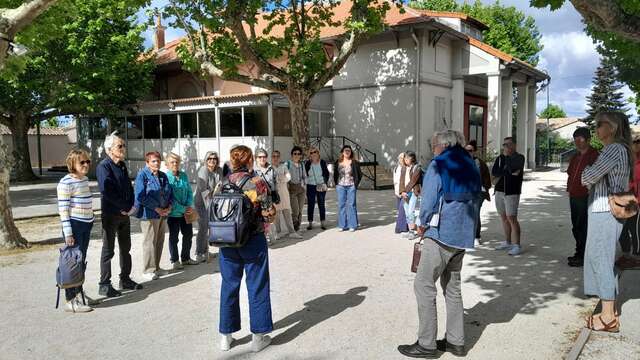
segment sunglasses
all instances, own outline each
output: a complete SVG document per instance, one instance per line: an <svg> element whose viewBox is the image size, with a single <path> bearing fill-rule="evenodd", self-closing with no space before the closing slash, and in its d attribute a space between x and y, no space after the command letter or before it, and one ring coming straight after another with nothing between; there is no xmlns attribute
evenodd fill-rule
<svg viewBox="0 0 640 360"><path fill-rule="evenodd" d="M115 148L119 149L126 148L126 145L124 144L119 144L115 146L117 147Z"/></svg>
<svg viewBox="0 0 640 360"><path fill-rule="evenodd" d="M299 152L295 152L291 155L298 156L302 154Z"/></svg>
<svg viewBox="0 0 640 360"><path fill-rule="evenodd" d="M91 164L91 160L81 160L83 161L79 161L80 165L89 165Z"/></svg>
<svg viewBox="0 0 640 360"><path fill-rule="evenodd" d="M640 139L636 140L635 141L634 139L633 144L640 144Z"/></svg>
<svg viewBox="0 0 640 360"><path fill-rule="evenodd" d="M261 155L257 156L257 158L266 158L268 157L264 155Z"/></svg>
<svg viewBox="0 0 640 360"><path fill-rule="evenodd" d="M317 154L320 152L316 151L311 151L310 154Z"/></svg>
<svg viewBox="0 0 640 360"><path fill-rule="evenodd" d="M212 157L210 158L208 158L207 161L212 161L216 160L217 162L218 158Z"/></svg>

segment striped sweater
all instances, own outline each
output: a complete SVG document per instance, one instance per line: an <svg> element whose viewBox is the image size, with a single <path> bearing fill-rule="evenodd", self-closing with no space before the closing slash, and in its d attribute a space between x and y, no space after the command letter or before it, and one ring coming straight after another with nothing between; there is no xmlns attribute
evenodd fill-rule
<svg viewBox="0 0 640 360"><path fill-rule="evenodd" d="M591 207L591 212L607 212L610 210L608 202L608 195L629 190L630 171L629 160L629 153L625 145L618 143L613 143L604 147L599 157L591 166L587 166L584 170L581 177L582 184L590 189L589 203Z"/></svg>
<svg viewBox="0 0 640 360"><path fill-rule="evenodd" d="M84 222L94 222L94 216L92 206L92 194L90 190L87 177L80 179L75 178L68 174L58 183L57 190L58 208L63 230L64 237L72 236L71 219Z"/></svg>

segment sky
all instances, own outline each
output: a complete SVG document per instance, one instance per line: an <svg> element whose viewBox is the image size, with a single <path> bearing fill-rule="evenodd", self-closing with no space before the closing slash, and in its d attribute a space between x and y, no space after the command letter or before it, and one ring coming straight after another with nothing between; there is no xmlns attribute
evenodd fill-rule
<svg viewBox="0 0 640 360"><path fill-rule="evenodd" d="M570 117L583 117L586 113L586 97L590 94L594 72L598 66L600 57L591 38L584 31L584 26L580 15L567 0L563 7L553 12L546 9L530 8L528 0L500 0L503 5L514 6L535 19L541 34L544 47L541 53L538 68L546 70L551 76L550 96L550 102L560 105ZM546 90L539 93L537 102L538 114L546 107L547 101ZM184 34L181 30L169 28L166 32L166 42L176 39ZM146 46L151 48L153 32L150 28L146 33ZM161 7L169 2L166 0L153 0L151 7ZM625 86L623 90L626 98L634 94ZM637 114L632 110L628 114L637 119ZM485 3L493 3L495 0L481 0Z"/></svg>

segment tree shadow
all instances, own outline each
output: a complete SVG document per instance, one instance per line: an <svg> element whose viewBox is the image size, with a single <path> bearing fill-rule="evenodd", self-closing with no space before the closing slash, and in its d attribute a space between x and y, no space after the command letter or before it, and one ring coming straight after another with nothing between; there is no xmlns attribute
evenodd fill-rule
<svg viewBox="0 0 640 360"><path fill-rule="evenodd" d="M469 350L477 343L488 325L500 323L509 323L517 314L534 314L568 292L574 297L583 298L582 287L582 268L567 268L565 257L572 251L574 243L571 235L564 237L570 240L558 244L553 232L562 232L571 234L571 226L568 216L557 216L559 208L569 208L565 190L562 186L551 185L541 189L535 198L521 201L520 205L519 218L522 230L523 253L515 257L493 249L503 238L500 216L494 212L489 217L489 221L484 223L488 230L483 232L483 237L492 239L469 254L473 258L464 265L475 269L463 281L478 286L490 300L485 302L480 301L472 307L465 310L465 342ZM539 223L544 223L544 231L536 231L541 229Z"/></svg>

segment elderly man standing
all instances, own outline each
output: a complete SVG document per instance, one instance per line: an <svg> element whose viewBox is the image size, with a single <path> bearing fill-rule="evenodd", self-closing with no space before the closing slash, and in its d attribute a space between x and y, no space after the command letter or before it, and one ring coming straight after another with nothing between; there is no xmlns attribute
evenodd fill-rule
<svg viewBox="0 0 640 360"><path fill-rule="evenodd" d="M135 282L130 278L132 263L130 252L131 245L130 224L130 216L134 202L133 189L124 160L126 147L125 142L114 132L105 138L104 148L108 156L99 163L96 169L96 174L101 195L101 202L103 237L103 244L101 258L101 275L99 285L99 294L108 297L115 297L120 296L121 292L113 288L111 281L111 260L114 256L115 240L117 236L119 248L120 264L120 289L135 290L142 289L142 285Z"/></svg>
<svg viewBox="0 0 640 360"><path fill-rule="evenodd" d="M481 181L479 171L472 158L461 144L462 135L455 130L446 130L436 133L432 139L432 150L435 157L429 165L423 180L420 213L420 232L424 234L424 244L414 283L414 289L418 305L418 318L419 324L418 341L411 345L400 345L397 350L405 356L420 358L438 358L438 350L450 352L457 356L465 356L463 310L460 274L466 249L473 249L477 216L481 194ZM436 341L437 331L436 282L439 278L445 295L446 309L446 339Z"/></svg>

